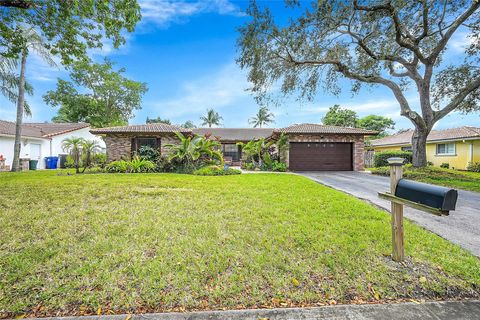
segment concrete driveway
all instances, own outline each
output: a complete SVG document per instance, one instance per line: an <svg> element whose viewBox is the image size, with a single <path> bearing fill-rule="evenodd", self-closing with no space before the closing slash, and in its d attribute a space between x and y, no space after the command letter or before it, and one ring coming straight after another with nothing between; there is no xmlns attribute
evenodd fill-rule
<svg viewBox="0 0 480 320"><path fill-rule="evenodd" d="M443 216L441 217L405 207L404 212L404 216L421 226L460 246L469 251L480 258L480 193L459 190L459 195L455 212L451 211L449 216ZM299 172L297 173L320 183L352 195L360 199L368 201L389 211L390 209L390 202L378 198L377 193L390 190L390 183L389 178L370 174L365 172Z"/></svg>

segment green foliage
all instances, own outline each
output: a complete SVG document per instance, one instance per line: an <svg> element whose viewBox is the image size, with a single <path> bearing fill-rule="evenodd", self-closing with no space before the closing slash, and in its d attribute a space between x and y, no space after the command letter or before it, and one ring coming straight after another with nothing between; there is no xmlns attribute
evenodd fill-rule
<svg viewBox="0 0 480 320"><path fill-rule="evenodd" d="M169 161L176 160L181 166L181 170L185 172L192 172L199 167L206 161L217 161L223 164L223 157L220 151L217 150L221 147L220 142L196 135L194 136L185 136L181 133L175 133L180 141L180 144L166 144L165 147L170 148L170 154Z"/></svg>
<svg viewBox="0 0 480 320"><path fill-rule="evenodd" d="M480 172L480 162L469 162L468 167L467 165L467 170L469 171L476 172Z"/></svg>
<svg viewBox="0 0 480 320"><path fill-rule="evenodd" d="M411 152L403 151L385 151L383 152L376 152L374 155L374 166L377 167L381 167L388 166L388 162L387 159L393 157L397 157L404 158L405 160L404 164L411 163L412 161L412 154Z"/></svg>
<svg viewBox="0 0 480 320"><path fill-rule="evenodd" d="M106 166L105 170L110 173L143 173L152 172L155 170L156 166L154 162L138 157L134 157L131 161L122 160L114 161L110 163Z"/></svg>
<svg viewBox="0 0 480 320"><path fill-rule="evenodd" d="M107 160L107 155L104 153L95 153L93 157L93 164L98 167L103 168L106 166Z"/></svg>
<svg viewBox="0 0 480 320"><path fill-rule="evenodd" d="M442 163L440 166L440 168L449 169L450 166L449 163Z"/></svg>
<svg viewBox="0 0 480 320"><path fill-rule="evenodd" d="M81 144L81 156L83 171L81 172L85 172L86 169L94 165L94 158L95 156L98 152L100 147L98 143L94 140L86 140L84 139Z"/></svg>
<svg viewBox="0 0 480 320"><path fill-rule="evenodd" d="M404 166L404 177L408 179L455 188L480 192L480 173L455 170L429 166L422 168L416 168L409 164ZM389 176L389 167L381 167L379 168L371 168L372 173L385 176Z"/></svg>
<svg viewBox="0 0 480 320"><path fill-rule="evenodd" d="M346 127L355 127L358 119L356 112L352 110L342 108L338 105L334 105L332 108L331 106L329 110L322 119L322 123L325 125L330 125Z"/></svg>
<svg viewBox="0 0 480 320"><path fill-rule="evenodd" d="M93 63L89 61L81 60L73 63L70 75L72 82L60 79L58 80L56 90L47 92L43 97L45 103L59 108L57 115L52 120L56 122L88 122L94 127L101 127L126 124L133 115L133 111L141 108L142 95L148 90L145 83L134 81L123 76L126 70L122 68L117 71L113 71L113 63L107 59L102 63ZM86 89L78 91L78 87Z"/></svg>
<svg viewBox="0 0 480 320"><path fill-rule="evenodd" d="M265 106L261 106L263 107L260 107L257 113L254 117L249 119L249 123L253 125L254 128L258 127L262 128L263 125L268 124L274 122L274 114L270 112L268 108Z"/></svg>
<svg viewBox="0 0 480 320"><path fill-rule="evenodd" d="M207 113L205 116L201 116L200 119L201 121L202 119L202 125L208 125L208 127L212 127L214 125L220 125L223 118L218 114L220 113L216 112L212 107L211 109L207 109Z"/></svg>
<svg viewBox="0 0 480 320"><path fill-rule="evenodd" d="M62 149L67 152L69 152L69 153L73 160L73 166L75 167L76 173L79 173L79 169L81 165L81 152L82 146L85 141L83 138L79 137L70 137L72 138L67 138L62 141Z"/></svg>
<svg viewBox="0 0 480 320"><path fill-rule="evenodd" d="M254 163L250 162L242 162L242 168L246 170L255 170L256 166Z"/></svg>
<svg viewBox="0 0 480 320"><path fill-rule="evenodd" d="M67 155L65 163L65 167L68 168L75 168L75 161L71 154Z"/></svg>
<svg viewBox="0 0 480 320"><path fill-rule="evenodd" d="M167 119L163 119L160 117L155 118L151 118L147 117L146 122L147 124L158 123L162 123L171 125L171 121Z"/></svg>
<svg viewBox="0 0 480 320"><path fill-rule="evenodd" d="M194 171L193 173L194 175L207 176L213 176L232 175L241 174L241 171L237 169L231 168L229 168L225 170L223 167L219 166L206 166L201 168Z"/></svg>
<svg viewBox="0 0 480 320"><path fill-rule="evenodd" d="M159 160L161 155L159 150L150 146L144 145L146 146L141 146L137 152L136 151L136 155L143 159L151 161L155 163Z"/></svg>
<svg viewBox="0 0 480 320"><path fill-rule="evenodd" d="M181 127L189 129L196 128L196 125L190 120L186 121L185 123L181 124Z"/></svg>
<svg viewBox="0 0 480 320"><path fill-rule="evenodd" d="M24 40L18 31L18 25L29 25L39 33L51 53L59 56L65 65L77 60L85 59L88 55L87 50L93 48L102 48L107 39L112 41L113 46L117 48L125 42L125 31L132 32L136 24L141 19L140 6L136 0L112 0L108 1L98 0L72 0L68 1L59 0L40 1L8 1L17 5L9 7L0 2L0 44L3 49L1 55L7 57L18 59L24 45Z"/></svg>
<svg viewBox="0 0 480 320"><path fill-rule="evenodd" d="M378 138L386 136L387 134L386 130L390 129L394 129L395 123L392 119L387 117L376 115L368 115L358 120L356 126L359 128L376 131L380 133L375 137Z"/></svg>
<svg viewBox="0 0 480 320"><path fill-rule="evenodd" d="M237 145L241 146L242 150L246 157L246 162L253 162L256 166L260 167L265 166L270 167L272 162L270 152L270 148L274 145L275 141L271 140L267 141L264 137L257 140L252 140L247 143L238 142Z"/></svg>
<svg viewBox="0 0 480 320"><path fill-rule="evenodd" d="M285 172L287 171L287 167L286 163L275 161L274 161L271 166L271 170L273 171L280 172Z"/></svg>

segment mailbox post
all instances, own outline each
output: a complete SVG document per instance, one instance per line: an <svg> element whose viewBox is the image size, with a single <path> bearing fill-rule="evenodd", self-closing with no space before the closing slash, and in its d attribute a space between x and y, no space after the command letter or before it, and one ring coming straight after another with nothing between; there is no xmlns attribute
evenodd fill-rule
<svg viewBox="0 0 480 320"><path fill-rule="evenodd" d="M392 238L393 249L392 253L392 257L394 261L400 262L404 260L404 238L403 215L403 204L398 203L391 201L391 216ZM395 194L398 182L403 176L403 169L402 167L404 160L403 158L387 158L390 168L390 190L391 194Z"/></svg>
<svg viewBox="0 0 480 320"><path fill-rule="evenodd" d="M403 179L403 158L389 158L388 161L390 168L390 193L386 192L379 192L377 196L391 202L391 214L392 242L393 246L392 255L393 260L399 262L404 261L404 242L403 211L404 205L419 210L441 216L448 216L450 210L455 210L458 193L456 190Z"/></svg>

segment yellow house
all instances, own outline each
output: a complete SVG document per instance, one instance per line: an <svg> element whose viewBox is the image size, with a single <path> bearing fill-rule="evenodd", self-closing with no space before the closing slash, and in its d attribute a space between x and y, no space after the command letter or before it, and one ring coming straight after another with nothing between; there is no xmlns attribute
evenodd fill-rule
<svg viewBox="0 0 480 320"><path fill-rule="evenodd" d="M467 168L469 162L480 162L480 127L463 126L463 127L440 130L432 130L427 139L427 145L426 149L427 155L427 161L431 162L435 166L439 166L444 163L448 163L450 168L463 170ZM375 152L390 151L396 150L411 151L411 141L413 130L408 131L398 134L370 141Z"/></svg>

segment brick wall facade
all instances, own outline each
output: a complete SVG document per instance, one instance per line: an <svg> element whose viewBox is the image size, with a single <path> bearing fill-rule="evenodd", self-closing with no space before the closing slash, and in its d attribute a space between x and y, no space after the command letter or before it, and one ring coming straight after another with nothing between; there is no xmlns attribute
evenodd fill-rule
<svg viewBox="0 0 480 320"><path fill-rule="evenodd" d="M169 148L164 145L169 144L178 143L179 139L173 134L156 135L152 136L153 135L126 134L107 134L104 139L106 146L107 159L109 162L123 159L128 160L131 158L132 146L132 138L139 137L153 137L162 139L161 140L160 148L162 156L168 154Z"/></svg>
<svg viewBox="0 0 480 320"><path fill-rule="evenodd" d="M364 137L360 135L331 134L320 134L316 135L310 134L289 134L289 142L347 142L353 144L353 171L364 171ZM288 166L289 163L288 152L286 162Z"/></svg>

